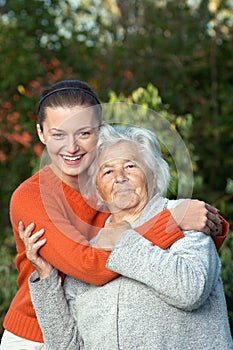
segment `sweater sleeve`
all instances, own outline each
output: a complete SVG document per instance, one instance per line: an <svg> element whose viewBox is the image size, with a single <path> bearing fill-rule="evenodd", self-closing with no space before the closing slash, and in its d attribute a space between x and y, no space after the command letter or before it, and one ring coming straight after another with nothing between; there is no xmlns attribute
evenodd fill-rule
<svg viewBox="0 0 233 350"><path fill-rule="evenodd" d="M20 187L15 191L11 199L10 208L10 215L16 241L17 254L16 261L16 265L20 273L18 281L20 286L28 273L31 273L31 268L28 272L28 265L24 245L19 236L18 231L18 224L21 219L26 226L32 222L36 225L35 231L43 227L46 230L44 236L47 241L45 245L39 252L46 260L60 271L75 278L97 285L102 285L119 276L106 268L106 262L110 252L98 250L90 246L86 238L85 226L81 220L71 223L69 215L64 210L63 203L59 203L56 194L51 192L47 195L46 207L41 199L38 187L33 184L29 184ZM82 231L80 233L80 222Z"/></svg>
<svg viewBox="0 0 233 350"><path fill-rule="evenodd" d="M220 235L213 237L213 238L217 251L219 251L223 244L225 239L227 236L229 232L229 224L219 213L219 217L222 221L222 235Z"/></svg>
<svg viewBox="0 0 233 350"><path fill-rule="evenodd" d="M218 278L220 273L220 262L212 239L201 232L189 231L185 233L185 237L178 240L168 250L163 250L158 247L153 245L143 237L129 230L120 240L108 259L107 267L129 278L134 279L147 285L152 288L159 298L169 304L182 309L188 310L192 310L197 308L205 302Z"/></svg>
<svg viewBox="0 0 233 350"><path fill-rule="evenodd" d="M42 330L46 349L51 350L79 350L82 342L78 330L76 323L75 313L76 309L73 303L68 304L64 294L64 290L61 284L61 278L59 277L56 269L55 268L48 277L42 280L37 279L38 275L36 271L29 277L29 285L31 297L36 313L38 321Z"/></svg>
<svg viewBox="0 0 233 350"><path fill-rule="evenodd" d="M82 220L78 220L71 210L65 210L64 204L65 198L60 198L56 193L55 188L43 189L46 194L46 206L41 197L42 189L38 190L37 183L26 182L24 185L19 187L14 193L11 200L10 213L12 223L16 240L18 254L16 260L17 268L21 271L18 280L20 286L27 274L31 272L31 268L28 272L28 264L23 243L20 239L18 233L18 223L21 219L26 226L34 220L37 230L43 227L45 231L44 237L48 240L45 245L40 251L40 254L57 269L65 274L89 283L97 285L102 285L117 277L118 274L106 268L106 263L110 253L105 251L95 249L90 246L87 239L88 235L85 231L88 227ZM156 220L153 224L148 227L141 227L141 234L145 234L146 238L153 241L157 234L164 231L171 215L167 209L161 216L161 220ZM181 231L177 226L173 230L175 235Z"/></svg>

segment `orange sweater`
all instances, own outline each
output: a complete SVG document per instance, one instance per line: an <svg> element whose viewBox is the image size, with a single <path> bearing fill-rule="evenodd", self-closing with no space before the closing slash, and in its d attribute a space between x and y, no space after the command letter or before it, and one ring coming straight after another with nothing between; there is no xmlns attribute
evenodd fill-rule
<svg viewBox="0 0 233 350"><path fill-rule="evenodd" d="M105 265L110 253L98 250L89 246L88 240L94 235L92 225L103 227L108 215L99 213L88 205L79 194L56 177L48 166L20 185L13 194L10 205L10 215L15 237L17 250L16 265L19 272L18 281L18 291L13 300L4 321L4 328L20 337L39 342L43 341L42 336L30 298L28 283L28 279L34 268L26 258L24 245L18 235L18 223L21 219L27 225L34 220L37 229L45 228L46 245L40 251L41 255L60 271L89 283L102 285L119 276L114 272L106 269ZM171 216L167 209L162 213L160 218L145 229L149 230L144 236L148 239L163 236L168 222ZM174 230L169 233L171 243L183 235L179 228L174 225ZM143 235L145 231L142 226L140 231Z"/></svg>
<svg viewBox="0 0 233 350"><path fill-rule="evenodd" d="M108 270L105 266L110 253L90 247L88 241L98 230L93 230L93 226L103 227L108 215L99 213L88 205L79 194L56 177L48 166L20 185L13 194L10 205L10 215L15 237L17 250L16 265L19 272L18 281L18 290L12 302L4 321L4 328L20 337L39 342L44 342L31 301L28 285L28 279L34 268L26 258L24 245L18 235L18 223L21 219L26 226L33 221L36 225L36 229L45 228L46 245L40 251L41 255L61 272L92 284L102 285L117 277L116 273ZM184 235L174 223L168 210L165 210L149 222L136 230L149 240L164 249ZM171 227L167 230L168 221ZM224 236L218 240L223 241Z"/></svg>

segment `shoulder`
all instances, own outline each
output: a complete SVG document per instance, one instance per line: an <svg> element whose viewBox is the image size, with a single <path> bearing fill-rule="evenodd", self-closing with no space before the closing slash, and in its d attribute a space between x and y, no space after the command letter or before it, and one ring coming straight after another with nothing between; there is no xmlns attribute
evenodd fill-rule
<svg viewBox="0 0 233 350"><path fill-rule="evenodd" d="M29 178L22 182L15 190L12 195L12 196L11 200L16 198L20 196L22 195L20 194L25 194L28 190L37 187L39 183L39 172L37 172Z"/></svg>
<svg viewBox="0 0 233 350"><path fill-rule="evenodd" d="M55 183L55 179L54 181L55 176L52 173L50 169L49 171L47 166L34 174L19 185L13 193L11 197L10 203L10 207L11 206L20 202L21 204L26 201L30 201L35 199L37 201L40 196L41 198L41 193L44 186L46 188L46 192L52 192L54 188L54 187L50 185Z"/></svg>

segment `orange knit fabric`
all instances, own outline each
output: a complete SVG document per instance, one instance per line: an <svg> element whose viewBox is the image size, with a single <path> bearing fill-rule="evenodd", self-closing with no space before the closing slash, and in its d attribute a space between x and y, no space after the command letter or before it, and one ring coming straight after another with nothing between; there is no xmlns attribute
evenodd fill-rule
<svg viewBox="0 0 233 350"><path fill-rule="evenodd" d="M109 270L104 267L110 253L90 247L88 241L93 235L93 225L102 228L108 215L99 213L88 205L78 193L63 183L54 174L48 166L23 183L19 187L13 194L10 205L10 215L15 237L17 250L16 265L19 272L18 281L18 290L12 302L4 321L4 328L20 337L39 342L44 342L30 298L28 283L28 279L34 268L26 258L24 246L18 235L18 223L21 219L26 226L33 221L36 225L36 229L45 228L46 245L40 251L41 255L61 272L92 284L102 285L117 277L116 273ZM138 228L138 232L153 243L164 249L183 236L182 232L173 221L169 210L165 210L147 223Z"/></svg>
<svg viewBox="0 0 233 350"><path fill-rule="evenodd" d="M105 265L110 253L98 250L89 246L88 241L93 232L92 224L102 228L108 215L98 213L84 201L81 195L63 183L54 174L48 166L20 185L13 194L10 205L10 215L15 237L17 251L16 262L16 266L19 272L18 281L18 290L12 302L4 321L4 328L17 335L24 338L42 343L43 339L30 298L28 283L28 279L34 268L26 258L24 246L18 235L18 223L21 219L27 226L31 221L35 222L37 230L43 227L45 228L46 245L40 251L41 255L60 271L87 282L98 285L102 285L118 276L116 273L106 269ZM170 212L166 210L160 216L159 220L155 220L154 226L145 234L145 238L154 240L157 232L159 236L165 231L167 223L171 216ZM174 225L174 238L182 237L182 233L178 227ZM145 228L141 227L141 233L144 234ZM172 232L168 234L172 237Z"/></svg>

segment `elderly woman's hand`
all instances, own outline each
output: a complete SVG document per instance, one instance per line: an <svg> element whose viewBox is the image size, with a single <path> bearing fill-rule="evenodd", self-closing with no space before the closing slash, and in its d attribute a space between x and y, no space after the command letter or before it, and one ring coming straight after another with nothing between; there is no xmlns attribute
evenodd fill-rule
<svg viewBox="0 0 233 350"><path fill-rule="evenodd" d="M95 248L102 250L108 251L112 251L117 243L118 241L126 230L131 229L131 225L126 221L121 221L123 222L114 223L110 223L105 226L99 233L93 246Z"/></svg>
<svg viewBox="0 0 233 350"><path fill-rule="evenodd" d="M179 227L183 230L195 230L200 231L212 236L222 235L222 222L218 214L219 213L218 209L208 204L203 201L186 199L182 202L176 207L171 209L170 210L174 219Z"/></svg>
<svg viewBox="0 0 233 350"><path fill-rule="evenodd" d="M44 234L44 230L42 229L32 234L33 231L35 227L34 223L32 223L25 228L22 222L19 222L18 228L19 234L19 235L25 246L25 249L27 258L36 269L39 275L40 279L46 278L51 272L53 269L52 265L42 258L39 253L39 249L46 243L46 239L45 238L40 240L41 236Z"/></svg>

